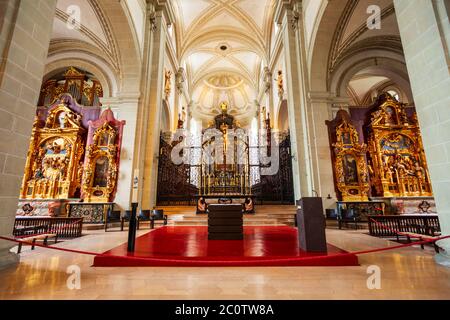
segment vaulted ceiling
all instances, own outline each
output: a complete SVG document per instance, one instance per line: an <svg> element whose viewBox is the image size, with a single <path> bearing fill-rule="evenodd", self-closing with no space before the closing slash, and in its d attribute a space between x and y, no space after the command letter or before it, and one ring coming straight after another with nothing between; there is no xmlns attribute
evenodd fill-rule
<svg viewBox="0 0 450 320"><path fill-rule="evenodd" d="M226 101L230 107L230 112L242 121L253 115L256 110L254 101L257 95L262 62L267 62L268 56L268 45L272 26L271 22L275 1L271 0L174 0L177 19L175 27L179 57L186 69L191 97L194 102L194 116L204 120L220 112L219 105L221 101Z"/></svg>
<svg viewBox="0 0 450 320"><path fill-rule="evenodd" d="M57 3L56 13L53 25L53 32L50 50L50 55L57 52L78 50L78 52L87 52L95 54L103 59L117 71L119 69L118 54L116 44L112 34L108 19L103 12L97 1L93 0L58 0Z"/></svg>

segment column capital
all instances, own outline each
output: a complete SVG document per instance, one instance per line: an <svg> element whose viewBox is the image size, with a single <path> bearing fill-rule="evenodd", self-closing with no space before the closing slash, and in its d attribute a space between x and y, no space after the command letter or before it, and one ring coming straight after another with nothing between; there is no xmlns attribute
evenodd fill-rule
<svg viewBox="0 0 450 320"><path fill-rule="evenodd" d="M282 1L278 1L275 10L274 16L274 20L277 24L281 24L283 23L283 19L285 15L293 15L299 18L295 18L300 20L301 16L301 0L280 0Z"/></svg>
<svg viewBox="0 0 450 320"><path fill-rule="evenodd" d="M172 1L166 0L147 0L148 5L149 3L148 10L149 10L151 14L155 14L158 16L163 16L167 24L172 24L176 21L175 14ZM150 14L150 18L151 20L151 16Z"/></svg>

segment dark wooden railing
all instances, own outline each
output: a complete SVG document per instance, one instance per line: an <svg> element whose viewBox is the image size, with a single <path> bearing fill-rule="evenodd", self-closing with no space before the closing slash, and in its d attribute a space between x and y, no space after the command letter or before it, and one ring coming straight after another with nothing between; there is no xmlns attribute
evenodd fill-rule
<svg viewBox="0 0 450 320"><path fill-rule="evenodd" d="M56 233L59 238L70 238L81 237L82 234L83 218L72 218L48 217L44 218L40 217L16 217L14 226L13 235L18 236L22 235L21 229L26 228L34 227L37 229L41 228L45 230L49 233Z"/></svg>
<svg viewBox="0 0 450 320"><path fill-rule="evenodd" d="M398 236L397 232L404 233L406 232L434 236L436 232L441 232L438 216L436 215L396 215L394 216L373 216L369 217L369 231L371 236L386 237Z"/></svg>

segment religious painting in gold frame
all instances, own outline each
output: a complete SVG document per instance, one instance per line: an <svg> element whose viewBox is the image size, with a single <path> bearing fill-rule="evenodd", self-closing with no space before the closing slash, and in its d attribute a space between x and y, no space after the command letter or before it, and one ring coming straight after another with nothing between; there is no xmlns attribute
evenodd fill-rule
<svg viewBox="0 0 450 320"><path fill-rule="evenodd" d="M371 176L371 181L377 195L385 197L403 197L432 196L432 189L419 126L416 114L407 115L404 104L397 102L389 93L384 93L378 99L379 105L372 114L369 126L369 137L368 148L370 156L369 168Z"/></svg>
<svg viewBox="0 0 450 320"><path fill-rule="evenodd" d="M365 155L367 151L367 145L359 143L359 136L357 131L350 121L350 117L346 111L340 110L337 115L335 120L327 122L331 130L332 145L333 153L333 159L335 179L335 183L340 195L341 201L368 201L368 196L370 187L368 179L368 172Z"/></svg>
<svg viewBox="0 0 450 320"><path fill-rule="evenodd" d="M83 178L83 197L85 202L97 202L102 203L110 201L116 187L118 175L118 165L116 159L117 158L118 146L116 142L117 138L117 130L106 121L105 124L96 130L93 137L93 143L87 148L86 163L86 167Z"/></svg>

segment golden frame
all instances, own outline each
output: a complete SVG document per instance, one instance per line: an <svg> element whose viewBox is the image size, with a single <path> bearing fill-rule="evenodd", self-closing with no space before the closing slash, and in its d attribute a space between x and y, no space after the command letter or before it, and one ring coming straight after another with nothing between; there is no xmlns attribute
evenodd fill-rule
<svg viewBox="0 0 450 320"><path fill-rule="evenodd" d="M370 131L368 147L371 163L369 163L371 174L371 182L378 195L385 197L409 197L424 196L429 197L433 195L421 134L416 114L414 113L412 117L408 118L403 104L399 103L389 94L386 93L379 98L381 103L377 110L373 112L371 122L369 127Z"/></svg>
<svg viewBox="0 0 450 320"><path fill-rule="evenodd" d="M341 195L343 201L368 201L368 195L370 187L368 179L368 171L365 156L367 149L367 145L359 143L359 136L357 131L345 116L343 116L337 126L335 131L336 137L336 142L332 144L334 149L335 157L334 161L336 185ZM352 166L349 166L348 159L352 159ZM352 170L351 175L348 171Z"/></svg>
<svg viewBox="0 0 450 320"><path fill-rule="evenodd" d="M34 122L25 166L25 170L20 192L20 199L65 199L73 197L76 191L81 185L80 175L78 173L78 165L81 160L84 153L84 144L83 135L85 130L81 125L81 116L62 103L58 105L50 111L46 121L41 121L36 117Z"/></svg>
<svg viewBox="0 0 450 320"><path fill-rule="evenodd" d="M116 160L118 147L116 143L117 134L117 130L107 122L104 125L96 130L93 137L93 144L87 148L86 163L87 163L83 178L83 194L85 202L95 202L99 203L106 202L110 202L116 187L118 175L118 166ZM95 185L96 166L97 162L100 158L107 158L108 164L108 169L105 186ZM103 139L106 136L108 140L106 144L102 143Z"/></svg>

